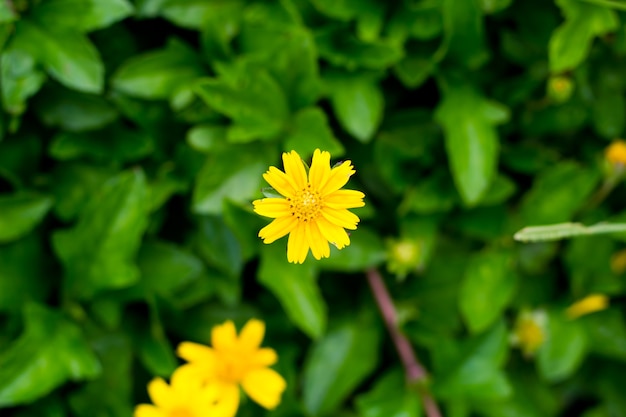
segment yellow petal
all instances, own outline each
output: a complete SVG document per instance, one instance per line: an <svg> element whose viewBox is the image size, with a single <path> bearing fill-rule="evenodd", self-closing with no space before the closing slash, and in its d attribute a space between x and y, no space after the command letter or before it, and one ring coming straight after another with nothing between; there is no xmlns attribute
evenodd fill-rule
<svg viewBox="0 0 626 417"><path fill-rule="evenodd" d="M328 242L321 233L318 226L316 222L313 221L306 224L306 233L308 244L314 257L318 260L322 258L326 258L330 256L330 248Z"/></svg>
<svg viewBox="0 0 626 417"><path fill-rule="evenodd" d="M296 151L292 151L287 153L283 153L282 157L285 171L286 175L294 180L296 186L299 191L305 188L307 183L307 180L305 168L301 158Z"/></svg>
<svg viewBox="0 0 626 417"><path fill-rule="evenodd" d="M350 245L350 240L348 235L343 228L332 223L322 217L316 218L316 222L322 234L327 240L335 245L339 250L346 246Z"/></svg>
<svg viewBox="0 0 626 417"><path fill-rule="evenodd" d="M305 227L303 222L299 222L294 230L290 233L288 241L287 252L287 257L289 262L294 263L303 263L308 253L309 248L306 237Z"/></svg>
<svg viewBox="0 0 626 417"><path fill-rule="evenodd" d="M254 353L250 359L251 365L260 367L264 367L272 365L276 363L278 359L277 355L274 349L268 348L261 348Z"/></svg>
<svg viewBox="0 0 626 417"><path fill-rule="evenodd" d="M344 161L341 165L332 169L329 178L320 190L322 197L327 196L343 187L348 181L351 175L355 173L351 164L351 161L347 160L349 161Z"/></svg>
<svg viewBox="0 0 626 417"><path fill-rule="evenodd" d="M177 348L177 355L183 359L189 362L214 362L215 358L215 353L212 348L202 344L191 342L181 342Z"/></svg>
<svg viewBox="0 0 626 417"><path fill-rule="evenodd" d="M294 197L296 192L297 188L296 182L291 178L287 176L284 172L280 170L275 167L270 167L268 171L262 176L277 192L286 197Z"/></svg>
<svg viewBox="0 0 626 417"><path fill-rule="evenodd" d="M238 384L221 384L219 388L219 400L213 409L214 413L210 416L229 417L233 417L237 412L240 400L240 394Z"/></svg>
<svg viewBox="0 0 626 417"><path fill-rule="evenodd" d="M250 319L245 325L242 329L240 333L239 340L239 344L240 348L244 350L249 352L256 351L260 346L264 336L265 330L265 325L262 321L254 319Z"/></svg>
<svg viewBox="0 0 626 417"><path fill-rule="evenodd" d="M281 217L274 219L271 223L260 230L258 236L262 238L264 243L269 244L293 231L297 224L297 219L293 216L289 216L287 217Z"/></svg>
<svg viewBox="0 0 626 417"><path fill-rule="evenodd" d="M290 208L290 204L286 199L280 198L266 198L253 201L254 210L257 214L268 217L273 218L288 216L292 216L292 209Z"/></svg>
<svg viewBox="0 0 626 417"><path fill-rule="evenodd" d="M362 201L365 195L362 192L353 190L337 190L324 198L324 202L326 206L336 209L346 209L360 207L364 206L366 204Z"/></svg>
<svg viewBox="0 0 626 417"><path fill-rule="evenodd" d="M573 319L595 312L603 310L607 308L609 304L609 299L606 295L598 294L592 294L578 301L567 308L566 313L569 318Z"/></svg>
<svg viewBox="0 0 626 417"><path fill-rule="evenodd" d="M177 401L176 399L167 383L161 378L154 378L148 385L147 389L151 400L153 404L160 408L168 408Z"/></svg>
<svg viewBox="0 0 626 417"><path fill-rule="evenodd" d="M152 405L144 404L140 404L134 409L133 417L167 417L165 413L156 407Z"/></svg>
<svg viewBox="0 0 626 417"><path fill-rule="evenodd" d="M325 184L329 177L331 172L330 165L330 153L325 151L321 152L318 148L314 152L311 165L309 172L309 181L315 190L320 190L323 185Z"/></svg>
<svg viewBox="0 0 626 417"><path fill-rule="evenodd" d="M170 379L170 388L177 397L179 403L184 401L182 400L192 399L201 388L207 376L207 375L198 368L190 364L186 364L178 367L173 373ZM202 369L204 371L204 366Z"/></svg>
<svg viewBox="0 0 626 417"><path fill-rule="evenodd" d="M211 331L211 340L213 348L220 351L225 351L232 350L236 345L237 341L237 337L235 325L232 321L229 320L222 324L214 326Z"/></svg>
<svg viewBox="0 0 626 417"><path fill-rule="evenodd" d="M282 376L272 369L267 368L263 368L249 372L244 378L242 382L242 386L244 390L249 397L260 405L267 409L274 409L280 402L282 394L286 387L286 383Z"/></svg>
<svg viewBox="0 0 626 417"><path fill-rule="evenodd" d="M333 209L326 206L321 212L323 217L330 222L338 226L348 229L356 229L357 225L360 220L356 215L352 213L345 209Z"/></svg>

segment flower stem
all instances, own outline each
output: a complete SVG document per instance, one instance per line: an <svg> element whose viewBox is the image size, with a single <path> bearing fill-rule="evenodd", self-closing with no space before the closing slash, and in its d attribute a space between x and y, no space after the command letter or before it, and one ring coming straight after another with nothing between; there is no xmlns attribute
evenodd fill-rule
<svg viewBox="0 0 626 417"><path fill-rule="evenodd" d="M385 324L404 367L406 380L410 387L416 387L421 399L427 417L441 417L441 413L428 388L428 376L426 371L419 361L411 344L404 334L401 333L398 327L397 316L393 302L380 273L376 268L370 268L366 274L371 290L379 308Z"/></svg>

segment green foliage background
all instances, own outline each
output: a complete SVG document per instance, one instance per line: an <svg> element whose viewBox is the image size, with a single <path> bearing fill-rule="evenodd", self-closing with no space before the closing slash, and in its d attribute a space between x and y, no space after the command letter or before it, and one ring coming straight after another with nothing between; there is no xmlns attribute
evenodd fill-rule
<svg viewBox="0 0 626 417"><path fill-rule="evenodd" d="M267 321L266 345L278 349L278 369L290 384L279 408L269 413L246 401L237 415L411 417L422 415L418 397L404 386L402 370L365 281L365 269L391 266L387 279L406 332L431 375L431 387L446 416L527 417L555 416L626 417L626 327L624 321L624 275L610 267L610 259L624 244L624 235L583 238L560 243L518 244L511 237L523 226L575 220L587 223L626 217L623 183L601 203L594 200L608 169L602 153L611 140L624 135L626 53L625 4L617 0L258 0L1 0L0 5L0 78L2 105L0 153L0 404L2 416L129 416L135 403L148 401L144 386L153 375L168 377L178 363L173 351L179 340L209 341L210 326L232 318L240 325L252 316ZM351 159L358 170L349 187L365 191L367 207L355 211L363 220L349 247L318 263L312 257L302 266L287 264L284 239L267 247L256 236L267 220L253 214L250 201L261 196L262 174L270 165L280 166L280 152L295 149L307 160L317 147L331 152L334 160ZM516 317L522 309L546 309L548 339L534 357L526 358L508 342ZM567 304L598 291L612 297L611 308L570 322L562 313ZM407 266L390 250L398 240L420 248Z"/></svg>

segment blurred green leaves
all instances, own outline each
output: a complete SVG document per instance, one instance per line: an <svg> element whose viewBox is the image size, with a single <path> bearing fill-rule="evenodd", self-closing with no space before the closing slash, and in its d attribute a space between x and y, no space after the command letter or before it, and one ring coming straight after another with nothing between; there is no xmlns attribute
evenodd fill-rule
<svg viewBox="0 0 626 417"><path fill-rule="evenodd" d="M94 354L82 338L80 330L57 313L37 304L27 304L24 308L25 331L10 347L0 353L0 372L2 379L0 386L0 406L12 406L31 402L69 380L78 381L97 377L101 371L101 366Z"/></svg>

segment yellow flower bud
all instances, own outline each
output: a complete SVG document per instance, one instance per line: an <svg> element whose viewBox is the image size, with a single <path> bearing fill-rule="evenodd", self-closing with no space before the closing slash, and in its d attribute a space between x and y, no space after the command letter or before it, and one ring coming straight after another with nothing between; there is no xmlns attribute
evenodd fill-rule
<svg viewBox="0 0 626 417"><path fill-rule="evenodd" d="M605 155L606 160L610 163L616 165L626 165L626 142L619 139L614 141L606 148Z"/></svg>
<svg viewBox="0 0 626 417"><path fill-rule="evenodd" d="M516 321L511 338L512 344L520 348L524 356L529 357L533 356L546 340L546 329L547 317L545 312L541 310L530 311L524 310L519 315Z"/></svg>
<svg viewBox="0 0 626 417"><path fill-rule="evenodd" d="M572 304L566 311L567 316L571 319L575 319L582 316L595 312L603 310L607 308L609 304L609 300L606 295L596 294L592 294Z"/></svg>
<svg viewBox="0 0 626 417"><path fill-rule="evenodd" d="M404 240L392 240L392 239L387 242L388 248L388 259L387 268L390 273L394 273L400 278L404 278L410 271L420 269L422 253L421 246L418 242L406 239Z"/></svg>
<svg viewBox="0 0 626 417"><path fill-rule="evenodd" d="M564 76L552 76L548 81L547 90L547 94L550 99L557 103L562 103L567 101L571 96L573 92L574 88L574 84L572 80L568 77Z"/></svg>

